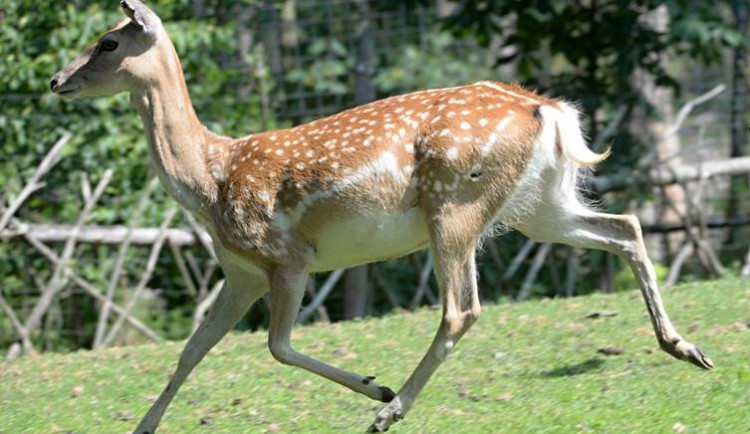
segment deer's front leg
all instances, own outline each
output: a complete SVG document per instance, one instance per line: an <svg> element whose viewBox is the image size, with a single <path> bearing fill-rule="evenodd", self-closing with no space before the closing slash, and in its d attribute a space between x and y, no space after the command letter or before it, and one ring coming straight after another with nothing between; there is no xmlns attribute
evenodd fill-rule
<svg viewBox="0 0 750 434"><path fill-rule="evenodd" d="M133 432L139 434L153 434L169 404L190 373L209 351L234 325L247 310L252 303L268 291L268 282L265 276L238 270L229 271L225 268L226 279L225 284L206 318L188 341L180 356L177 368L164 390Z"/></svg>
<svg viewBox="0 0 750 434"><path fill-rule="evenodd" d="M379 385L370 377L343 370L295 351L291 345L291 332L301 304L304 293L304 286L308 275L305 270L283 268L271 271L271 288L270 292L271 306L271 313L268 344L272 354L280 363L296 366L317 374L376 400L383 402L389 402L396 395L390 388Z"/></svg>

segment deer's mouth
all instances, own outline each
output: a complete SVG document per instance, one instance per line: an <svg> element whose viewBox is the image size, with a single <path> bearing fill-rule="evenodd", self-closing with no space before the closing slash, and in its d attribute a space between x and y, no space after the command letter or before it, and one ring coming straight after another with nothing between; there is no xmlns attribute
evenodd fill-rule
<svg viewBox="0 0 750 434"><path fill-rule="evenodd" d="M75 95L80 89L80 87L73 87L71 88L56 89L55 88L54 93L67 99L67 98L71 98L75 97Z"/></svg>
<svg viewBox="0 0 750 434"><path fill-rule="evenodd" d="M77 83L66 80L62 81L57 78L59 74L56 74L53 78L50 84L50 90L54 93L63 96L69 95L74 93L80 90L81 86Z"/></svg>

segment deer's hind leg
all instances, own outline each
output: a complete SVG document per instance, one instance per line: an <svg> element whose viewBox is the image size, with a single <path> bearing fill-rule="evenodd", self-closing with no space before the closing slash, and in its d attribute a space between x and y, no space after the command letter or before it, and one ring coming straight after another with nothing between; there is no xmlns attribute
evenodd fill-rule
<svg viewBox="0 0 750 434"><path fill-rule="evenodd" d="M443 310L440 325L431 345L412 374L393 400L379 411L369 431L374 432L386 431L390 425L404 417L427 382L459 340L476 321L481 311L476 278L475 255L476 244L484 226L482 222L477 220L480 214L470 209L460 209L456 207L448 207L447 211L443 211L431 222L430 231L435 274L443 296Z"/></svg>
<svg viewBox="0 0 750 434"><path fill-rule="evenodd" d="M537 241L558 242L580 247L604 250L617 255L628 263L638 282L660 347L670 355L705 369L713 368L713 363L700 346L687 342L675 329L668 316L661 298L654 269L646 250L639 221L635 216L625 215L612 215L588 209L576 200L564 202L550 198L527 220L517 226L520 231Z"/></svg>

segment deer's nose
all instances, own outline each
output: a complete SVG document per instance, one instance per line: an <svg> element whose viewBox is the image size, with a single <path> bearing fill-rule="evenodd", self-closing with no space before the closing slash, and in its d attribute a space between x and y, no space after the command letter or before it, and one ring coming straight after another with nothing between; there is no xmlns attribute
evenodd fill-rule
<svg viewBox="0 0 750 434"><path fill-rule="evenodd" d="M51 81L50 84L50 90L54 91L54 90L58 83L58 79L57 76L54 76Z"/></svg>

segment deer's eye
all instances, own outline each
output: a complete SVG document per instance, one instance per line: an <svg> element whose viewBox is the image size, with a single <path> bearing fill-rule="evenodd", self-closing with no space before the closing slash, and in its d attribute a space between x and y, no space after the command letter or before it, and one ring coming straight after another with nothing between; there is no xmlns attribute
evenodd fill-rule
<svg viewBox="0 0 750 434"><path fill-rule="evenodd" d="M101 50L110 52L115 50L118 46L118 42L110 39L106 39L108 40L103 40L101 44Z"/></svg>

